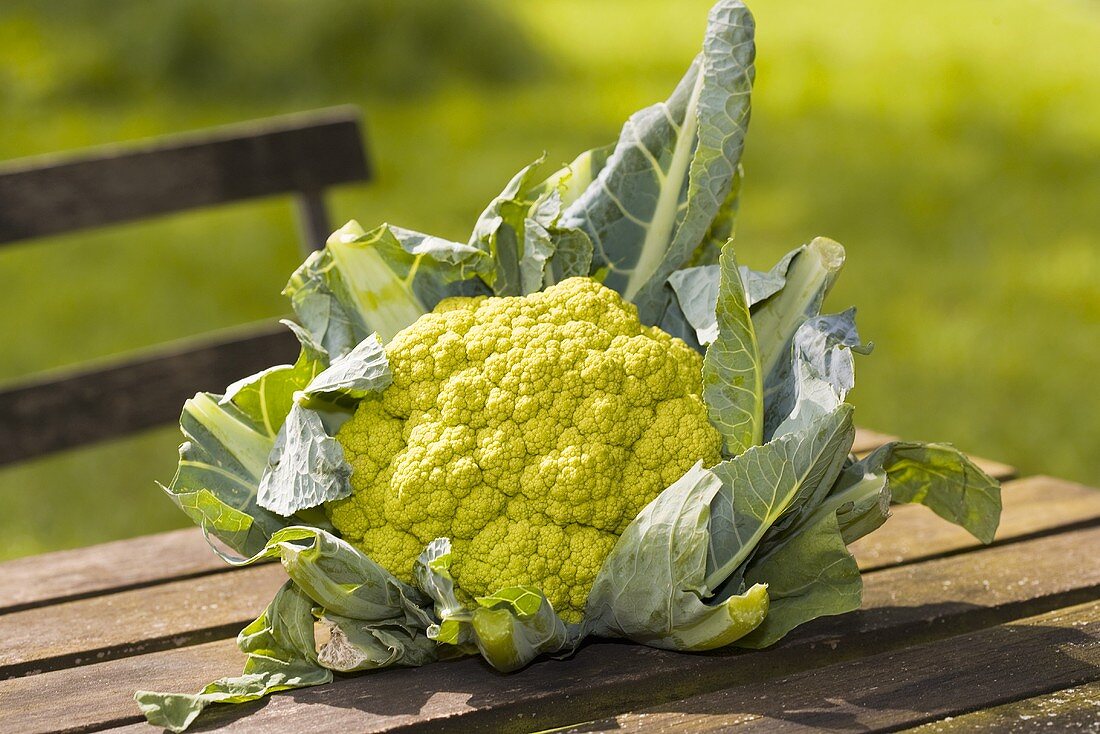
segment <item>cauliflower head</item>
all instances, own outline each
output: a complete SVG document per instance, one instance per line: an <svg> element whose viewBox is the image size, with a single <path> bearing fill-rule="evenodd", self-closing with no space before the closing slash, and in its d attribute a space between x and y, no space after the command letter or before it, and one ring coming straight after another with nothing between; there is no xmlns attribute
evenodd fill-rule
<svg viewBox="0 0 1100 734"><path fill-rule="evenodd" d="M720 460L721 438L708 420L701 394L701 357L685 343L639 321L635 306L590 278L573 278L525 297L449 298L400 333L385 347L394 381L383 393L364 400L336 435L351 466L353 495L326 505L331 522L348 540L402 580L412 582L414 562L426 544L438 537L452 538L452 571L458 591L467 597L485 596L507 586L526 585L540 589L565 621L580 622L595 577L617 539L643 507L699 460L709 467Z"/></svg>

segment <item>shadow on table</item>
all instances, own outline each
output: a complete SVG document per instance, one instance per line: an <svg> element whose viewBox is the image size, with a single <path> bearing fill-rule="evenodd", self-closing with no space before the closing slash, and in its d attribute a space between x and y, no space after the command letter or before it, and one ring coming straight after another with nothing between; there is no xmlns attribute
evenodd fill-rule
<svg viewBox="0 0 1100 734"><path fill-rule="evenodd" d="M811 623L766 652L731 650L694 655L669 652L621 641L601 640L584 645L569 662L546 659L513 674L499 674L478 657L341 677L335 684L281 693L256 704L210 707L191 730L199 732L231 725L273 727L309 719L311 727L342 726L363 729L401 726L432 719L443 728L447 717L468 714L448 722L455 728L530 731L647 707L655 722L723 716L774 727L778 721L857 732L892 712L905 711L907 721L918 722L1053 690L1098 676L1098 665L1072 653L1094 639L1072 628L1014 624L973 631L1005 620L1004 611L958 602L919 606L870 609ZM616 720L604 720L595 727L579 724L575 732L620 728ZM912 647L914 640L939 638L937 642ZM708 691L717 692L681 700Z"/></svg>

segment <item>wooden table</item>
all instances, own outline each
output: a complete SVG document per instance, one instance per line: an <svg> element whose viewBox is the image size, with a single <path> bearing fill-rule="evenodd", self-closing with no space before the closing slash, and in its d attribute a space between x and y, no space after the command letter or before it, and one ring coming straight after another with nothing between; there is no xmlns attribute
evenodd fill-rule
<svg viewBox="0 0 1100 734"><path fill-rule="evenodd" d="M1006 482L1002 526L992 547L977 547L971 537L918 506L900 506L885 527L852 547L866 576L862 611L816 621L766 651L688 655L614 642L589 643L568 661L545 660L512 675L497 674L476 658L339 679L331 685L275 695L264 703L210 707L194 731L221 726L230 731L302 732L536 730L566 726L577 732L612 730L679 731L891 731L924 725L921 731L1100 731L1100 492L1044 476ZM196 530L181 531L0 563L0 732L148 730L131 699L134 689L193 691L215 677L239 673L243 660L232 637L260 612L286 577L278 564L230 571L210 553ZM858 441L864 452L884 437L864 432ZM989 462L988 471L1004 475L1010 468Z"/></svg>

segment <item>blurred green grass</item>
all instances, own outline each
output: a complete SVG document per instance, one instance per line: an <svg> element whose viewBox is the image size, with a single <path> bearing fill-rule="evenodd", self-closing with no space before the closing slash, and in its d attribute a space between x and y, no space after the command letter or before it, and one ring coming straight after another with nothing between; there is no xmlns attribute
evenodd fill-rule
<svg viewBox="0 0 1100 734"><path fill-rule="evenodd" d="M1100 365L1100 30L1100 5L1082 0L932 0L918 5L855 0L813 5L757 0L758 76L745 161L747 175L738 232L739 257L759 268L818 233L833 236L848 247L849 264L830 302L833 309L859 305L861 332L877 344L874 355L861 360L854 400L860 424L921 440L950 440L969 451L1011 462L1027 473L1049 473L1095 484L1100 473L1100 423L1094 376ZM341 189L330 199L335 219L393 223L463 239L478 212L514 171L546 150L553 163L613 139L626 115L666 95L697 49L709 1L642 0L400 3L262 3L164 2L156 14L134 2L50 4L13 0L0 11L0 160L348 102L363 106L379 180ZM0 249L0 313L5 313L0 381L287 312L279 291L300 257L289 201L264 201ZM172 475L178 433L168 428L0 471L0 559L181 526L185 520L152 485Z"/></svg>

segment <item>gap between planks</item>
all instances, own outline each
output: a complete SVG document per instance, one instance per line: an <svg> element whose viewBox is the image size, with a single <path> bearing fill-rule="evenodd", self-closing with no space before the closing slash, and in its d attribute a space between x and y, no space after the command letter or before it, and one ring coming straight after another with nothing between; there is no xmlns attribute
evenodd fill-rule
<svg viewBox="0 0 1100 734"><path fill-rule="evenodd" d="M36 673L198 643L233 635L259 614L286 577L281 567L273 564L160 584L154 590L147 587L0 615L0 679ZM1100 492L1045 478L1031 478L1006 484L1004 518L998 534L998 544L1010 543L1081 525L1089 526L1100 521ZM965 532L918 506L900 506L884 527L852 547L859 563L864 569L881 569L973 548L977 542Z"/></svg>
<svg viewBox="0 0 1100 734"><path fill-rule="evenodd" d="M198 529L190 528L181 530L106 543L90 547L43 554L0 563L0 615L7 613L167 583L180 580L234 571L211 552ZM858 453L865 453L893 438L887 435L861 429L853 448ZM1000 465L1002 479L1015 473L1009 466ZM1064 487L1081 486L1059 481Z"/></svg>
<svg viewBox="0 0 1100 734"><path fill-rule="evenodd" d="M332 685L277 696L260 707L212 707L204 721L219 725L251 712L239 726L285 728L287 721L311 720L311 728L372 731L399 730L410 727L439 726L534 729L570 723L563 711L599 717L654 703L813 668L1002 623L1100 596L1100 568L1091 562L1091 550L1100 540L1100 527L977 550L973 553L869 573L866 579L863 610L847 615L819 620L804 627L774 649L749 653L678 654L626 643L599 642L584 646L569 663L547 659L509 677L495 673L477 658L343 679ZM131 698L134 688L196 690L208 680L239 671L243 658L227 640L0 682L0 698L11 701L0 710L27 711L25 704L56 692L68 702L63 710L47 709L17 723L0 717L0 730L49 731L72 725L72 711L81 711L84 731L140 719Z"/></svg>
<svg viewBox="0 0 1100 734"><path fill-rule="evenodd" d="M956 637L834 665L768 682L756 682L678 701L674 701L565 730L577 732L721 732L782 734L825 730L892 731L955 715L968 713L1100 679L1100 602L1091 602Z"/></svg>
<svg viewBox="0 0 1100 734"><path fill-rule="evenodd" d="M1100 682L1094 682L958 716L948 717L910 729L906 729L907 734L960 734L970 732L998 732L1002 734L1022 734L1028 732L1081 732L1085 734L1095 734L1100 731Z"/></svg>

